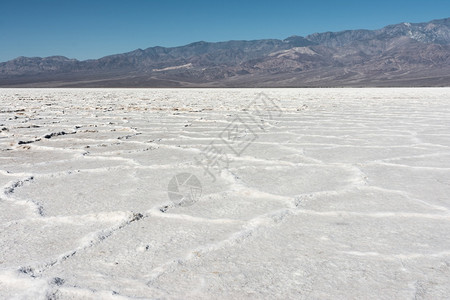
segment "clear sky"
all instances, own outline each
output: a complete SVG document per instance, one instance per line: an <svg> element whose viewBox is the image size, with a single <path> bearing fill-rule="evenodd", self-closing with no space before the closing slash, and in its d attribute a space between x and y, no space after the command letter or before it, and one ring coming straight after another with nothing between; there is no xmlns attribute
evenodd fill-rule
<svg viewBox="0 0 450 300"><path fill-rule="evenodd" d="M43 56L60 55L80 59L97 58L107 55L131 51L138 48L144 49L153 46L178 46L201 40L210 41L273 38L283 39L292 35L307 35L315 32L334 31L349 29L377 29L389 24L404 22L421 22L450 17L450 0L407 1L399 0L360 1L348 0L311 0L307 1L275 0L271 1L233 0L210 1L198 0L168 0L164 1L148 0L130 0L126 1L106 0L0 0L0 61L5 61L20 56Z"/></svg>

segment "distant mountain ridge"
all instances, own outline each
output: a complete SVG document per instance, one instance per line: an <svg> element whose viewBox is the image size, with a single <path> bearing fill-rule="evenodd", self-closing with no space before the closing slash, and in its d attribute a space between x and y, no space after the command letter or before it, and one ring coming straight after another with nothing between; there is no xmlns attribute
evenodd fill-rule
<svg viewBox="0 0 450 300"><path fill-rule="evenodd" d="M247 41L232 41L212 43L201 41L178 47L167 48L158 46L105 57L98 59L81 61L60 56L44 57L20 57L0 64L0 87L203 87L302 87L365 86L450 86L450 18L421 23L405 23L390 25L378 30L349 30L338 32L315 33L305 37L291 36L284 40L270 39Z"/></svg>

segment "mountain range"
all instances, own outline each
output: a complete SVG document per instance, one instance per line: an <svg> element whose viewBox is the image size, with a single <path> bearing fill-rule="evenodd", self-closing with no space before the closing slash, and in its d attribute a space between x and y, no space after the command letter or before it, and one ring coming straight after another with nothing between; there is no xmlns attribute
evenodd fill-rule
<svg viewBox="0 0 450 300"><path fill-rule="evenodd" d="M152 47L101 58L81 61L61 56L41 57L20 57L0 64L0 87L331 87L350 86L354 87L377 86L450 86L450 17L423 23L405 23L390 25L378 30L351 30L336 32L315 33L307 36L292 36L283 40L269 39L247 41L207 42L201 41L178 47Z"/></svg>

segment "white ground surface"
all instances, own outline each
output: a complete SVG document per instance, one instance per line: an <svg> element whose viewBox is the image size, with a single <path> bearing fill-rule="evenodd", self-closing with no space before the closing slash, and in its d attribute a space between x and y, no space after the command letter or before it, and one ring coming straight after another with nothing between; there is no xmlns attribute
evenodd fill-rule
<svg viewBox="0 0 450 300"><path fill-rule="evenodd" d="M122 299L127 298L190 299L448 299L450 290L450 89L246 89L176 90L167 89L101 90L1 89L0 97L0 299ZM179 173L193 173L202 184L202 195L191 205L175 205L168 197L169 180ZM274 106L263 116L251 105L261 91L278 102L281 112ZM221 153L217 162L208 147L211 142ZM204 171L210 164L213 177ZM237 137L229 130L237 127Z"/></svg>

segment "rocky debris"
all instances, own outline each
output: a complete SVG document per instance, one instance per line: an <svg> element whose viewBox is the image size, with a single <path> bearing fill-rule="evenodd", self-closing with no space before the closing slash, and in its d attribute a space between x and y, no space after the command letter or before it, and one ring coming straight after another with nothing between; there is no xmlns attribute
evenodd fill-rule
<svg viewBox="0 0 450 300"><path fill-rule="evenodd" d="M22 186L27 182L32 182L30 181L34 180L34 176L31 176L24 180L19 180L15 182L8 187L4 190L5 195L9 195L14 193L15 189Z"/></svg>
<svg viewBox="0 0 450 300"><path fill-rule="evenodd" d="M37 141L40 141L40 139L36 139L38 140L24 141L20 141L19 140L18 145L30 144L33 143Z"/></svg>
<svg viewBox="0 0 450 300"><path fill-rule="evenodd" d="M67 133L64 131L60 131L62 132L58 132L45 135L44 138L49 139L56 136L66 135L70 134L74 134L77 132L73 132Z"/></svg>
<svg viewBox="0 0 450 300"><path fill-rule="evenodd" d="M51 282L52 285L61 286L65 283L65 280L59 277L56 277L52 279Z"/></svg>

